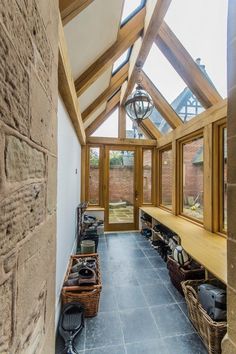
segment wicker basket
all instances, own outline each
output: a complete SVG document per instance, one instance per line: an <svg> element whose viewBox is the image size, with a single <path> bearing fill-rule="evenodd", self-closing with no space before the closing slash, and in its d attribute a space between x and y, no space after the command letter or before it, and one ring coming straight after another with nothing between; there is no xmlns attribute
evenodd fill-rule
<svg viewBox="0 0 236 354"><path fill-rule="evenodd" d="M189 268L180 266L179 263L174 260L172 256L168 256L167 265L167 267L169 271L169 275L172 283L178 290L182 295L184 295L183 290L181 284L182 281L189 280L200 279L204 279L205 275L205 271L204 268L196 263L194 264L194 268L190 269Z"/></svg>
<svg viewBox="0 0 236 354"><path fill-rule="evenodd" d="M198 299L197 291L197 287L201 284L206 283L212 283L216 285L217 280L213 279L214 280L191 280L182 282L182 285L187 305L189 317L197 331L201 337L204 343L208 350L209 354L221 354L221 344L222 340L226 333L227 329L227 322L219 322L213 321L201 305Z"/></svg>
<svg viewBox="0 0 236 354"><path fill-rule="evenodd" d="M65 281L67 280L71 269L74 264L76 259L83 258L92 257L96 259L97 269L96 271L98 280L96 285L88 286L85 285L81 286L72 286L68 287L64 286L62 290L62 300L63 304L75 301L75 302L79 302L84 306L85 312L85 317L93 317L97 314L99 306L100 295L102 287L101 278L99 258L98 254L88 254L82 255L71 256L68 268L65 277Z"/></svg>

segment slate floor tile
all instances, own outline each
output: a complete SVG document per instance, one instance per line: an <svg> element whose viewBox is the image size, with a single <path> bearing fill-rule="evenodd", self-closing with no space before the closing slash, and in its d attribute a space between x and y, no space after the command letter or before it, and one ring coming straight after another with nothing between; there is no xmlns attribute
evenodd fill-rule
<svg viewBox="0 0 236 354"><path fill-rule="evenodd" d="M139 285L137 280L136 275L132 269L133 268L129 268L125 270L117 270L112 272L112 277L114 286L117 287L125 286L130 285Z"/></svg>
<svg viewBox="0 0 236 354"><path fill-rule="evenodd" d="M85 353L86 354L126 354L124 345L119 345L121 346L109 346L102 348L94 349L90 350L86 350Z"/></svg>
<svg viewBox="0 0 236 354"><path fill-rule="evenodd" d="M118 308L113 287L105 287L103 286L100 297L99 311L102 312L118 311Z"/></svg>
<svg viewBox="0 0 236 354"><path fill-rule="evenodd" d="M137 258L133 258L128 260L128 262L129 266L134 268L135 269L141 269L150 268L150 261L149 263L148 258L139 257Z"/></svg>
<svg viewBox="0 0 236 354"><path fill-rule="evenodd" d="M158 272L159 277L161 278L163 282L169 282L170 280L168 269L165 267L161 268L158 268L157 272Z"/></svg>
<svg viewBox="0 0 236 354"><path fill-rule="evenodd" d="M146 268L144 269L140 268L135 270L135 275L138 282L141 285L149 284L153 284L157 282L160 283L161 281L160 277L159 277L156 269L151 267L152 268Z"/></svg>
<svg viewBox="0 0 236 354"><path fill-rule="evenodd" d="M168 282L164 283L167 288L170 292L171 294L174 298L177 303L185 302L185 298L184 297L175 287L171 282Z"/></svg>
<svg viewBox="0 0 236 354"><path fill-rule="evenodd" d="M160 257L158 253L155 249L151 247L152 248L147 249L143 249L143 253L148 257Z"/></svg>
<svg viewBox="0 0 236 354"><path fill-rule="evenodd" d="M159 338L160 337L155 323L151 314L148 308L144 308L140 309L136 308L138 309L133 309L120 312L120 316L122 325L122 329L124 337L125 343L129 343L142 342L146 340Z"/></svg>
<svg viewBox="0 0 236 354"><path fill-rule="evenodd" d="M144 341L140 343L138 343L126 344L126 348L127 354L168 354L168 353L165 348L165 346L162 340L163 339L156 339L154 340Z"/></svg>
<svg viewBox="0 0 236 354"><path fill-rule="evenodd" d="M159 331L162 337L174 336L184 334L189 334L195 332L193 327L190 322L186 317L177 304L169 304L171 305L158 306L152 307L151 310L154 316Z"/></svg>
<svg viewBox="0 0 236 354"><path fill-rule="evenodd" d="M162 282L159 282L155 284L149 284L142 286L145 297L149 305L149 306L160 305L175 303L175 300L167 289Z"/></svg>
<svg viewBox="0 0 236 354"><path fill-rule="evenodd" d="M157 255L153 257L149 257L148 259L152 266L156 268L162 268L166 266L166 264L160 256Z"/></svg>
<svg viewBox="0 0 236 354"><path fill-rule="evenodd" d="M111 345L119 345L123 342L123 338L120 321L118 313L112 312L99 312L97 316L93 318L87 319L86 324L86 329L85 350L90 349L108 346Z"/></svg>
<svg viewBox="0 0 236 354"><path fill-rule="evenodd" d="M188 334L190 335L185 335L177 336L165 339L165 344L169 354L175 353L176 354L206 354L208 353L201 340L197 334Z"/></svg>
<svg viewBox="0 0 236 354"><path fill-rule="evenodd" d="M115 292L116 296L116 300L119 308L121 310L133 308L147 307L147 303L143 294L141 290L140 286L125 286L123 287L117 287Z"/></svg>

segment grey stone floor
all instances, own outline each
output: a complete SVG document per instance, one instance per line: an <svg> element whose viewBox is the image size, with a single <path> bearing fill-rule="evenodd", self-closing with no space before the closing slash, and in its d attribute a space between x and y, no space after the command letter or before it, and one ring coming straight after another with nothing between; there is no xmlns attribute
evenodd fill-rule
<svg viewBox="0 0 236 354"><path fill-rule="evenodd" d="M151 246L148 240L138 233L110 233L101 238L99 242L99 250L102 272L103 288L100 301L100 309L98 314L95 318L86 319L85 328L76 341L76 347L79 354L173 354L208 354L201 341L187 317L186 305L184 299L170 283L166 265L158 254ZM63 353L63 343L59 335L57 341L57 354Z"/></svg>

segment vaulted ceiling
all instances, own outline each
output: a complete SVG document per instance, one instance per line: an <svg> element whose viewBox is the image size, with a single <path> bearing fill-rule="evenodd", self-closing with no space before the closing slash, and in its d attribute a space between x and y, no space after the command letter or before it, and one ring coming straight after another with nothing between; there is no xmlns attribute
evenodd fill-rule
<svg viewBox="0 0 236 354"><path fill-rule="evenodd" d="M173 130L184 123L142 69L153 43L155 43L203 106L208 108L222 100L222 98L197 64L164 20L164 19L172 0L154 0L140 1L140 5L121 26L121 21L125 0L60 0L60 10L74 85L82 120L78 123L84 130L88 137L102 124L117 105L121 105L119 127L119 137L125 138L125 115L123 104L133 89L138 80L142 80L143 87L152 97L155 107ZM146 135L154 139L160 138L162 134L151 120L147 118L141 126ZM114 63L130 48L122 65L114 72Z"/></svg>

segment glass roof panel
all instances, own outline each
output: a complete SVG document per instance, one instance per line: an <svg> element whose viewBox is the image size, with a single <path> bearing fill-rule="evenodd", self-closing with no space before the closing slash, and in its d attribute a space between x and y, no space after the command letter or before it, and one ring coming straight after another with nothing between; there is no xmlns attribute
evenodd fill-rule
<svg viewBox="0 0 236 354"><path fill-rule="evenodd" d="M121 26L123 25L131 18L145 5L146 1L147 0L124 0L123 12L122 15L121 22Z"/></svg>
<svg viewBox="0 0 236 354"><path fill-rule="evenodd" d="M172 129L171 127L157 110L154 106L154 108L153 111L150 117L149 117L150 119L162 134L166 134L173 130Z"/></svg>
<svg viewBox="0 0 236 354"><path fill-rule="evenodd" d="M128 62L131 52L131 48L128 49L117 59L113 65L112 74L116 73L124 64Z"/></svg>
<svg viewBox="0 0 236 354"><path fill-rule="evenodd" d="M200 103L182 79L156 45L157 44L153 44L148 56L145 62L143 69L153 83L184 122L188 121L195 116L205 110Z"/></svg>
<svg viewBox="0 0 236 354"><path fill-rule="evenodd" d="M226 97L227 93L226 82L226 62L227 58L226 54L227 38L227 0L172 0L171 4L167 13L165 20L175 34L193 58L195 60L200 57L203 65L204 64L209 77L222 97Z"/></svg>
<svg viewBox="0 0 236 354"><path fill-rule="evenodd" d="M140 128L136 128L136 127L133 122L127 114L126 116L126 138L137 139L145 139L147 138L144 134L142 130Z"/></svg>
<svg viewBox="0 0 236 354"><path fill-rule="evenodd" d="M118 122L119 110L120 109L116 108L101 125L91 136L96 137L111 137L118 138Z"/></svg>

